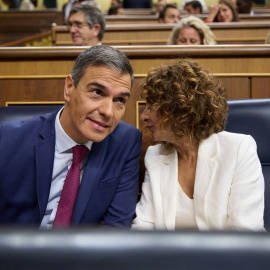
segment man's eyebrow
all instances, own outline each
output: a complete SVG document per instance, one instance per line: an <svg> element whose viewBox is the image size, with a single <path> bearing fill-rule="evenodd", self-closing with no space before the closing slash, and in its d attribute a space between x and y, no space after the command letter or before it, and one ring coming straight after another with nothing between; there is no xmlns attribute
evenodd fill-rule
<svg viewBox="0 0 270 270"><path fill-rule="evenodd" d="M109 90L104 85L97 82L92 82L88 84L87 83L87 87L95 86L102 89L107 92L109 92ZM121 96L125 96L130 97L130 92L124 92L120 93Z"/></svg>

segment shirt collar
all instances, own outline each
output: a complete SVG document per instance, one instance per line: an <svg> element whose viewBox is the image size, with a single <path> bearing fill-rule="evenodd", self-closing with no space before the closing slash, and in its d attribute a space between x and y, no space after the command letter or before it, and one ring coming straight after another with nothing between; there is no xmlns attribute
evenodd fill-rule
<svg viewBox="0 0 270 270"><path fill-rule="evenodd" d="M69 137L62 127L60 123L60 116L64 106L59 110L59 111L56 116L55 126L56 136L56 146L58 150L59 153L62 153L73 148L73 147L77 145L77 144L74 140ZM90 151L93 143L92 141L91 141L89 141L84 144Z"/></svg>

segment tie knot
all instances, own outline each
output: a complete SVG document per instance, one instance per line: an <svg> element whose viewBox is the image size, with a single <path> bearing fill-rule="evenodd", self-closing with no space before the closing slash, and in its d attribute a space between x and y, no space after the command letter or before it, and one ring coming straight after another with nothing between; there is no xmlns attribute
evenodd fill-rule
<svg viewBox="0 0 270 270"><path fill-rule="evenodd" d="M73 147L73 163L78 163L80 164L87 149L88 148L84 145L77 145Z"/></svg>

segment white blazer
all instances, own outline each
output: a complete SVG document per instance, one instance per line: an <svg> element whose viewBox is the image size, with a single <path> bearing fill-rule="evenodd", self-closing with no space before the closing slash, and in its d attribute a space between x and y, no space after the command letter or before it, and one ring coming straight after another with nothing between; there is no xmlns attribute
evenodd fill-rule
<svg viewBox="0 0 270 270"><path fill-rule="evenodd" d="M226 132L221 132L211 136L207 139L201 142L199 146L194 189L194 209L196 222L199 230L264 230L263 223L264 201L264 180L260 162L257 155L257 149L255 141L251 136ZM148 148L145 158L146 172L144 182L142 186L142 196L136 207L136 214L137 216L133 222L132 229L142 229L175 230L176 207L178 176L178 166L177 153L175 149L167 150L164 146L159 144Z"/></svg>

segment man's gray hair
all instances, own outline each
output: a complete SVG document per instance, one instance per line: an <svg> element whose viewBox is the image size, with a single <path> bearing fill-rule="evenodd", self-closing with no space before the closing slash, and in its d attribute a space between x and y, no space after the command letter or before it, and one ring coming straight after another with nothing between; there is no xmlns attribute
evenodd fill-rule
<svg viewBox="0 0 270 270"><path fill-rule="evenodd" d="M103 45L96 45L98 46L93 46L89 48L84 51L77 57L71 73L75 87L76 87L81 79L84 75L86 70L89 66L101 66L108 67L114 70L119 72L121 74L130 74L131 83L131 87L134 80L134 76L132 67L129 60L125 54L115 48L109 46Z"/></svg>
<svg viewBox="0 0 270 270"><path fill-rule="evenodd" d="M95 24L99 24L100 26L100 31L98 37L101 42L104 34L106 21L104 15L100 9L94 6L90 5L75 5L71 10L69 15L72 15L78 12L80 12L84 14L86 22L87 22L91 30L93 28Z"/></svg>

